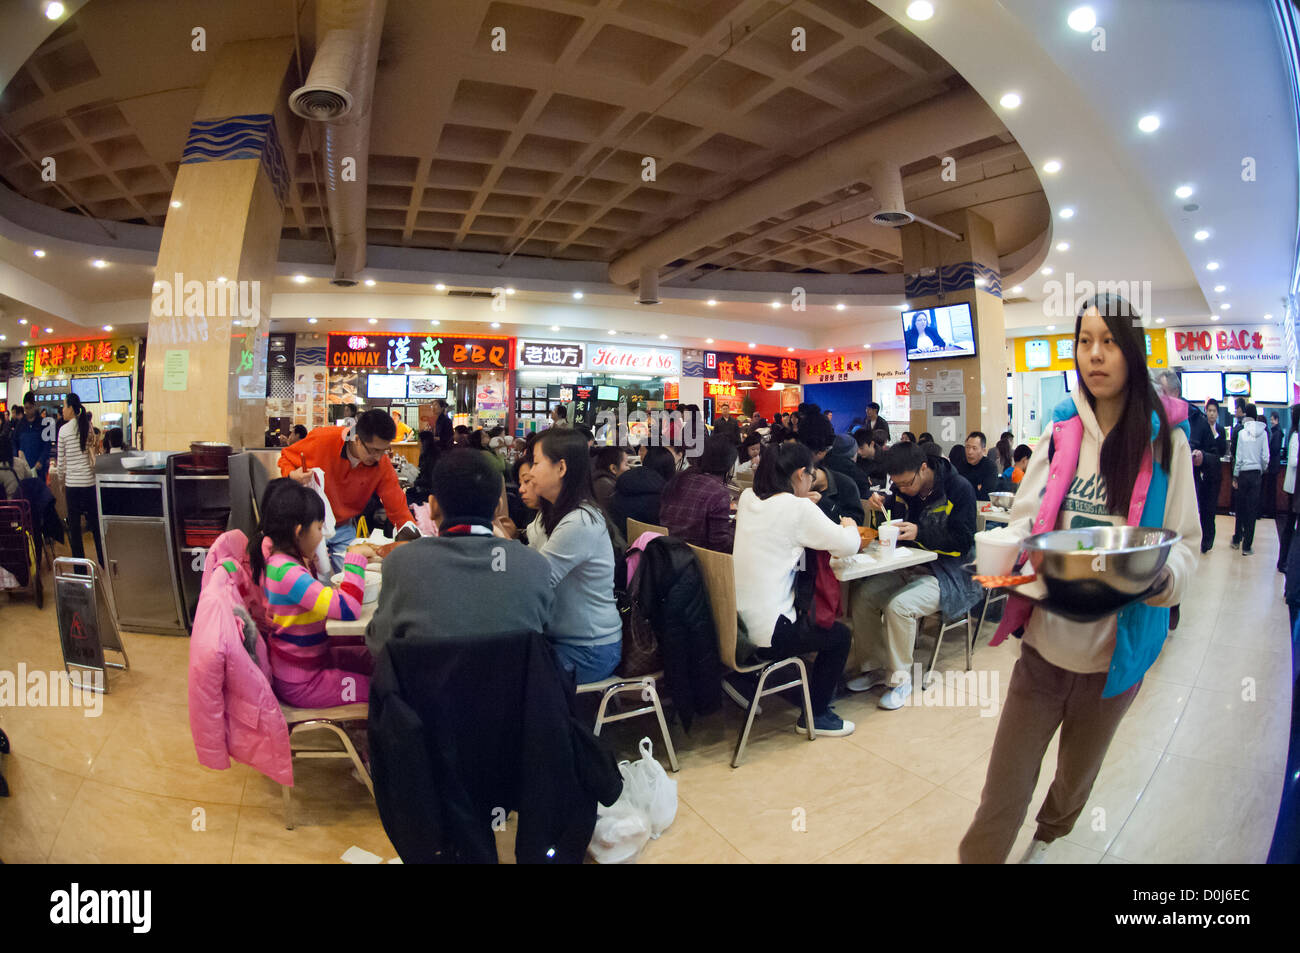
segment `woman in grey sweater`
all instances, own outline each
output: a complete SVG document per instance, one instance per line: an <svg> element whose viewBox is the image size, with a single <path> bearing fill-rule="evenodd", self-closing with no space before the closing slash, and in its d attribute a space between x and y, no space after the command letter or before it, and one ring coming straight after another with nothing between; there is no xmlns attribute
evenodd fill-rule
<svg viewBox="0 0 1300 953"><path fill-rule="evenodd" d="M590 455L584 435L566 428L551 428L532 446L533 464L530 476L541 505L541 519L547 538L540 550L549 562L556 597L547 634L564 666L574 671L579 684L609 678L621 659L622 626L614 598L614 555L604 517L592 499Z"/></svg>

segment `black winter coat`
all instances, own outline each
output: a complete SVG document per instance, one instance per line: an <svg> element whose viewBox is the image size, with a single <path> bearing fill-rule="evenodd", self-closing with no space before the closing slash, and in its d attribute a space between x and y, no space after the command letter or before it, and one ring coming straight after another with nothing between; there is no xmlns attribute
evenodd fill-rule
<svg viewBox="0 0 1300 953"><path fill-rule="evenodd" d="M631 518L644 523L658 524L660 499L666 480L655 470L643 466L630 469L617 478L607 511L617 529L622 533L626 533L626 519Z"/></svg>
<svg viewBox="0 0 1300 953"><path fill-rule="evenodd" d="M658 536L647 544L637 570L638 602L657 635L664 663L665 683L684 728L688 731L695 714L711 714L721 706L721 663L710 601L698 563L688 544L677 538Z"/></svg>
<svg viewBox="0 0 1300 953"><path fill-rule="evenodd" d="M497 863L495 823L516 810L520 819L514 853L519 863L582 863L595 826L597 801L611 806L621 793L623 783L613 757L573 714L574 686L562 673L550 646L538 633L424 641L390 640L376 662L370 690L369 731L375 799L386 832L404 863Z"/></svg>

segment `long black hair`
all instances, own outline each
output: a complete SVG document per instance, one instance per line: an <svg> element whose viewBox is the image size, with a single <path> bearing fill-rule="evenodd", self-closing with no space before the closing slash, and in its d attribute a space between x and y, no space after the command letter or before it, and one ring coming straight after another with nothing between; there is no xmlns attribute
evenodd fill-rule
<svg viewBox="0 0 1300 953"><path fill-rule="evenodd" d="M85 410L78 395L74 393L69 393L64 403L74 411L74 418L77 424L80 448L84 453L90 438L91 426L91 414Z"/></svg>
<svg viewBox="0 0 1300 953"><path fill-rule="evenodd" d="M270 538L273 550L303 558L299 552L296 532L325 519L324 501L313 490L290 478L280 478L268 482L262 498L260 509L261 517L258 530L249 542L247 551L254 580L260 582L265 570L265 560L263 556L263 539Z"/></svg>
<svg viewBox="0 0 1300 953"><path fill-rule="evenodd" d="M813 461L812 451L804 444L799 442L785 442L777 445L769 445L761 455L759 465L753 481L753 491L759 499L766 499L780 493L794 493L793 477L799 470L811 468Z"/></svg>
<svg viewBox="0 0 1300 953"><path fill-rule="evenodd" d="M1099 468L1106 487L1108 512L1117 515L1126 515L1146 450L1152 442L1151 417L1154 412L1159 422L1159 431L1154 440L1153 459L1167 470L1172 452L1170 426L1163 404L1157 395L1148 372L1146 345L1140 317L1122 296L1105 293L1093 296L1084 302L1077 315L1074 333L1074 348L1077 356L1082 320L1086 312L1095 308L1101 316L1124 357L1127 372L1123 411L1117 423L1106 436L1101 446ZM1087 386L1084 372L1078 372L1079 388L1095 411L1096 401Z"/></svg>
<svg viewBox="0 0 1300 953"><path fill-rule="evenodd" d="M554 503L538 496L544 528L549 537L561 520L571 512L587 505L599 512L594 500L592 485L591 463L586 437L573 429L553 427L543 432L532 448L533 460L541 453L554 465L563 461L566 465L560 492Z"/></svg>
<svg viewBox="0 0 1300 953"><path fill-rule="evenodd" d="M440 442L434 432L425 430L419 432L420 453L418 459L418 474L414 482L414 486L421 496L421 502L426 500L431 491L433 483L433 471L440 458L442 450Z"/></svg>

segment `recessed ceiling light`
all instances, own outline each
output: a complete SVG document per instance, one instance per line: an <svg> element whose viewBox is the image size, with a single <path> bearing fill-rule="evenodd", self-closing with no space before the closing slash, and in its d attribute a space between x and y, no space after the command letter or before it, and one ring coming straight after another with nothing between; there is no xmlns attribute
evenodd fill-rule
<svg viewBox="0 0 1300 953"><path fill-rule="evenodd" d="M1023 286L1016 285L1011 290L1011 294L1021 294L1023 291Z"/></svg>
<svg viewBox="0 0 1300 953"><path fill-rule="evenodd" d="M107 262L102 259L94 259L91 263L94 267L103 269L107 266Z"/></svg>
<svg viewBox="0 0 1300 953"><path fill-rule="evenodd" d="M778 301L771 301L770 306L774 309L778 309L781 307L781 303Z"/></svg>
<svg viewBox="0 0 1300 953"><path fill-rule="evenodd" d="M1070 247L1070 243L1066 241L1063 241L1056 244L1055 249L1061 252L1068 251Z"/></svg>
<svg viewBox="0 0 1300 953"><path fill-rule="evenodd" d="M1221 293L1226 290L1226 285L1222 284L1218 284L1214 286L1214 291L1217 293Z"/></svg>
<svg viewBox="0 0 1300 953"><path fill-rule="evenodd" d="M42 258L46 256L46 252L42 249L33 249L33 254L35 257Z"/></svg>
<svg viewBox="0 0 1300 953"><path fill-rule="evenodd" d="M906 311L909 305L905 302L896 306L898 310L902 311Z"/></svg>
<svg viewBox="0 0 1300 953"><path fill-rule="evenodd" d="M443 283L440 282L435 284L435 290L440 291L445 291L447 286Z"/></svg>
<svg viewBox="0 0 1300 953"><path fill-rule="evenodd" d="M1062 167L1060 160L1052 159L1045 162L1042 168L1045 173L1052 174L1058 173Z"/></svg>
<svg viewBox="0 0 1300 953"><path fill-rule="evenodd" d="M827 353L834 353L835 348L828 348L827 351Z"/></svg>
<svg viewBox="0 0 1300 953"><path fill-rule="evenodd" d="M49 327L48 327L44 329L46 334L51 334L53 333L53 329Z"/></svg>
<svg viewBox="0 0 1300 953"><path fill-rule="evenodd" d="M923 21L928 20L933 16L934 10L932 4L926 0L916 0L909 4L906 10L908 17L917 21Z"/></svg>
<svg viewBox="0 0 1300 953"><path fill-rule="evenodd" d="M26 346L28 342L25 340L23 340L19 342L21 346Z"/></svg>
<svg viewBox="0 0 1300 953"><path fill-rule="evenodd" d="M871 344L870 343L866 343L862 346L866 349L870 349L871 348Z"/></svg>
<svg viewBox="0 0 1300 953"><path fill-rule="evenodd" d="M316 324L318 319L313 317L308 319L308 323L311 324Z"/></svg>
<svg viewBox="0 0 1300 953"><path fill-rule="evenodd" d="M1058 213L1059 217L1066 220L1073 218L1075 211L1073 207L1063 207Z"/></svg>
<svg viewBox="0 0 1300 953"><path fill-rule="evenodd" d="M846 305L843 303L837 303L835 307L837 311L842 311L846 309Z"/></svg>
<svg viewBox="0 0 1300 953"><path fill-rule="evenodd" d="M512 287L507 287L506 290L507 295L513 295L516 293L516 289Z"/></svg>
<svg viewBox="0 0 1300 953"><path fill-rule="evenodd" d="M755 347L755 343L753 342L749 342L747 347L751 348Z"/></svg>
<svg viewBox="0 0 1300 953"><path fill-rule="evenodd" d="M1208 230L1204 229L1200 229L1195 232L1193 236L1195 240L1202 241L1207 240L1210 234Z"/></svg>
<svg viewBox="0 0 1300 953"><path fill-rule="evenodd" d="M368 323L372 325L377 324L377 319L372 317L373 318L368 319Z"/></svg>
<svg viewBox="0 0 1300 953"><path fill-rule="evenodd" d="M1211 320L1214 321L1218 321L1220 318L1220 316L1216 314L1212 315L1211 316Z"/></svg>
<svg viewBox="0 0 1300 953"><path fill-rule="evenodd" d="M491 322L490 326L494 329L496 329L500 328L500 323L498 322Z"/></svg>
<svg viewBox="0 0 1300 953"><path fill-rule="evenodd" d="M4 334L0 334L0 341L6 340L7 338Z"/></svg>
<svg viewBox="0 0 1300 953"><path fill-rule="evenodd" d="M376 282L374 278L369 278L364 281L365 286L370 287L375 286Z"/></svg>
<svg viewBox="0 0 1300 953"><path fill-rule="evenodd" d="M437 319L431 319L431 325L437 326L441 322Z"/></svg>
<svg viewBox="0 0 1300 953"><path fill-rule="evenodd" d="M789 352L793 352L795 349L792 347L787 347L787 351Z"/></svg>
<svg viewBox="0 0 1300 953"><path fill-rule="evenodd" d="M182 206L182 202L179 200L173 200L169 203L172 208L178 208Z"/></svg>
<svg viewBox="0 0 1300 953"><path fill-rule="evenodd" d="M1000 103L1004 108L1011 109L1018 108L1021 104L1021 97L1019 93L1015 92L1006 92L1000 99Z"/></svg>
<svg viewBox="0 0 1300 953"><path fill-rule="evenodd" d="M975 287L984 287L987 281L982 277L977 277L974 281Z"/></svg>
<svg viewBox="0 0 1300 953"><path fill-rule="evenodd" d="M1220 304L1220 309L1225 311L1231 309L1231 304L1227 303Z"/></svg>
<svg viewBox="0 0 1300 953"><path fill-rule="evenodd" d="M55 0L46 5L44 12L47 19L55 20L61 17L64 13L65 8L63 4Z"/></svg>
<svg viewBox="0 0 1300 953"><path fill-rule="evenodd" d="M1264 319L1269 321L1273 320L1273 315L1270 313L1266 313L1263 317L1264 317Z"/></svg>
<svg viewBox="0 0 1300 953"><path fill-rule="evenodd" d="M307 276L301 274L293 275L293 281L297 283L304 283L308 280Z"/></svg>
<svg viewBox="0 0 1300 953"><path fill-rule="evenodd" d="M551 331L556 332L560 331L560 327L555 325L551 325Z"/></svg>
<svg viewBox="0 0 1300 953"><path fill-rule="evenodd" d="M110 332L114 329L112 325L104 325L102 329L106 332Z"/></svg>
<svg viewBox="0 0 1300 953"><path fill-rule="evenodd" d="M25 318L21 318L17 321L19 325L26 325L29 321Z"/></svg>
<svg viewBox="0 0 1300 953"><path fill-rule="evenodd" d="M1040 274L1047 276L1053 274L1053 270L1049 265L1041 269Z"/></svg>
<svg viewBox="0 0 1300 953"><path fill-rule="evenodd" d="M1156 131L1160 126L1160 119L1158 115L1154 114L1147 114L1140 118L1138 122L1138 127L1142 132L1150 134Z"/></svg>
<svg viewBox="0 0 1300 953"><path fill-rule="evenodd" d="M581 291L575 291L572 296L576 300L580 300L584 297L584 293Z"/></svg>
<svg viewBox="0 0 1300 953"><path fill-rule="evenodd" d="M218 283L220 283L224 284L227 280L228 279L224 276L219 276L217 279Z"/></svg>
<svg viewBox="0 0 1300 953"><path fill-rule="evenodd" d="M1157 318L1155 323L1161 324L1165 323L1165 319L1163 318Z"/></svg>
<svg viewBox="0 0 1300 953"><path fill-rule="evenodd" d="M1175 194L1178 199L1186 199L1194 194L1194 187L1188 183L1175 188Z"/></svg>
<svg viewBox="0 0 1300 953"><path fill-rule="evenodd" d="M608 332L609 335L616 335L616 330L612 329L611 328Z"/></svg>
<svg viewBox="0 0 1300 953"><path fill-rule="evenodd" d="M1210 271L1217 271L1221 265L1216 261L1212 261L1207 263L1206 268Z"/></svg>
<svg viewBox="0 0 1300 953"><path fill-rule="evenodd" d="M1089 32L1096 26L1096 14L1090 6L1081 6L1071 11L1067 18L1067 22L1071 29L1083 33Z"/></svg>
<svg viewBox="0 0 1300 953"><path fill-rule="evenodd" d="M667 339L667 335L665 334L660 334L659 337L660 340L665 340Z"/></svg>

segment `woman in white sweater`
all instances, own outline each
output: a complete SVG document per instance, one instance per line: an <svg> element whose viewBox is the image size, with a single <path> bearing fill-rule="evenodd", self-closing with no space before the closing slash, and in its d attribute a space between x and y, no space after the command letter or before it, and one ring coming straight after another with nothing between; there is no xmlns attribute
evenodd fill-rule
<svg viewBox="0 0 1300 953"><path fill-rule="evenodd" d="M796 572L803 561L805 548L828 551L835 556L853 555L861 545L855 522L845 516L838 525L825 516L811 497L813 457L807 447L796 442L771 445L763 452L752 489L746 489L738 500L733 560L737 606L745 637L764 659L779 659L815 651L817 655L808 679L816 733L837 736L852 734L854 723L842 719L829 707L836 683L844 669L851 645L851 632L841 622L823 630L808 614L795 612ZM806 730L805 716L801 713L795 730Z"/></svg>
<svg viewBox="0 0 1300 953"><path fill-rule="evenodd" d="M1016 493L1008 529L1019 536L1091 526L1136 525L1167 528L1179 534L1156 581L1159 588L1145 601L1094 622L1075 622L1013 597L992 644L1023 630L1023 642L1001 714L979 808L958 849L963 863L1004 863L1027 815L1046 749L1059 727L1060 739L1055 778L1038 813L1035 837L1021 862L1042 863L1049 843L1069 833L1086 804L1110 743L1168 633L1169 608L1181 602L1196 571L1201 532L1190 449L1182 425L1187 413L1185 402L1158 398L1149 380L1141 322L1122 297L1101 295L1086 303L1076 322L1074 350L1079 387L1051 412L1048 426Z"/></svg>
<svg viewBox="0 0 1300 953"><path fill-rule="evenodd" d="M56 468L64 484L72 556L84 558L83 533L80 520L84 514L93 537L98 561L103 564L95 490L95 478L92 458L93 442L90 413L84 409L77 394L69 394L62 412L64 423L58 432Z"/></svg>

